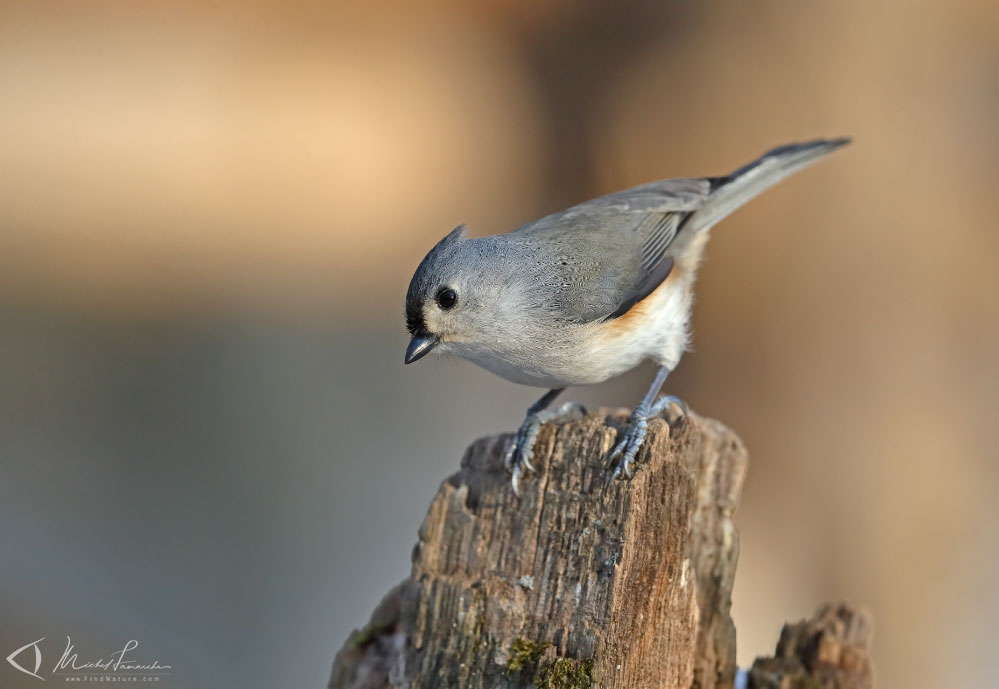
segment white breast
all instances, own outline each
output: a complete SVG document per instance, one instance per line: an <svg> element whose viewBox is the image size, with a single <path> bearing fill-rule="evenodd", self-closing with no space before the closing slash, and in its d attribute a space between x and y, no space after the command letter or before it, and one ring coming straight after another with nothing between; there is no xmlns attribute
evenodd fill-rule
<svg viewBox="0 0 999 689"><path fill-rule="evenodd" d="M529 339L497 337L493 342L471 345L457 343L442 345L442 350L462 357L491 372L515 383L548 388L557 388L602 382L627 371L648 358L671 368L676 366L688 343L688 325L691 302L691 281L671 277L645 299L623 316L609 321L570 326L539 333Z"/></svg>
<svg viewBox="0 0 999 689"><path fill-rule="evenodd" d="M592 335L591 344L593 351L592 360L610 373L609 377L625 372L647 359L655 361L658 365L673 368L677 365L689 342L689 321L691 306L692 285L686 280L672 278L666 280L659 288L622 317L601 324L601 328Z"/></svg>

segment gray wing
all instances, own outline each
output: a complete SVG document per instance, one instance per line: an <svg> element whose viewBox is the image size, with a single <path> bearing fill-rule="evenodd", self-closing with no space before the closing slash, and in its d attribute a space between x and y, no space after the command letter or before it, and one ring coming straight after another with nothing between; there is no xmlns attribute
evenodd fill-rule
<svg viewBox="0 0 999 689"><path fill-rule="evenodd" d="M519 243L521 255L532 259L534 281L545 286L537 306L547 310L550 318L582 322L619 317L652 292L670 274L675 256L683 253L690 238L707 229L777 182L809 165L825 155L849 143L847 138L800 143L776 148L725 177L705 179L679 179L656 182L600 197L530 224L512 232L513 241ZM543 235L544 241L531 241L538 235Z"/></svg>
<svg viewBox="0 0 999 689"><path fill-rule="evenodd" d="M619 317L655 290L670 273L675 262L669 250L685 218L702 205L710 192L710 181L703 179L674 179L647 184L600 197L518 228L508 236L543 252L536 278L545 286L544 295L550 295L544 306L558 320L585 322Z"/></svg>

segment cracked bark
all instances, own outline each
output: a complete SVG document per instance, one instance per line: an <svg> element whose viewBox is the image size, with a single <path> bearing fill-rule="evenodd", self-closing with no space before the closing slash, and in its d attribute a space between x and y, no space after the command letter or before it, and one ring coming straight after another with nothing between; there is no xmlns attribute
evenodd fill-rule
<svg viewBox="0 0 999 689"><path fill-rule="evenodd" d="M336 657L329 687L336 689L373 689L377 687L573 687L710 688L732 686L735 669L735 635L729 612L739 542L732 520L749 460L741 441L720 423L692 414L672 430L664 420L653 421L633 479L604 486L604 458L627 419L622 412L601 412L567 424L545 426L537 439L534 463L537 471L525 478L519 499L512 492L501 460L510 435L479 439L467 451L459 471L442 483L419 530L411 576L387 595L364 630L355 633Z"/></svg>

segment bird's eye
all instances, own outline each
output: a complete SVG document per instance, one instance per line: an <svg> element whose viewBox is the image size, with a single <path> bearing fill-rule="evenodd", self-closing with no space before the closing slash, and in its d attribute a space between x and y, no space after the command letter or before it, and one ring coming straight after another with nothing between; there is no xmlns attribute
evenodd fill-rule
<svg viewBox="0 0 999 689"><path fill-rule="evenodd" d="M453 289L445 288L438 293L437 298L437 302L442 309L449 309L453 307L457 300L457 294Z"/></svg>

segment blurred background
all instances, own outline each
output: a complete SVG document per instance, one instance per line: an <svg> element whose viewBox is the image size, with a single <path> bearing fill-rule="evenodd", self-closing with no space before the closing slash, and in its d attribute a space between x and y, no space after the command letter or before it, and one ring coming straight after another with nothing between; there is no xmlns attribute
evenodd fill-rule
<svg viewBox="0 0 999 689"><path fill-rule="evenodd" d="M765 194L716 229L700 279L693 347L666 388L741 433L754 459L737 519L743 542L734 603L741 665L773 649L782 621L808 616L821 601L843 598L868 604L876 614L876 668L881 687L994 687L994 650L999 642L999 464L994 433L999 403L999 201L999 4L980 0L706 3L666 1L214 3L172 2L0 3L0 652L46 636L54 653L68 634L83 655L105 655L134 637L141 656L174 666L168 687L325 687L333 654L389 588L407 575L416 529L435 490L474 437L515 428L538 391L505 382L462 362L428 360L404 368L403 295L413 270L431 245L461 221L476 235L496 233L601 193L660 178L723 174L778 144L820 136L852 135L854 145ZM653 370L644 367L612 382L567 394L590 405L631 406L642 396ZM1 663L0 687L35 686L36 681Z"/></svg>

